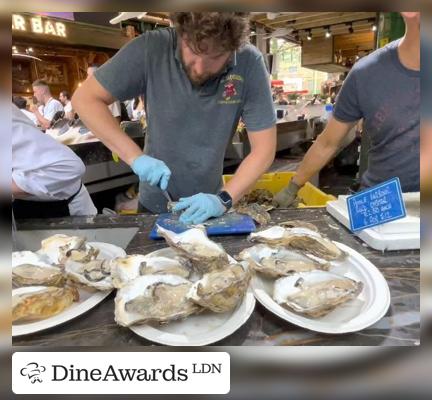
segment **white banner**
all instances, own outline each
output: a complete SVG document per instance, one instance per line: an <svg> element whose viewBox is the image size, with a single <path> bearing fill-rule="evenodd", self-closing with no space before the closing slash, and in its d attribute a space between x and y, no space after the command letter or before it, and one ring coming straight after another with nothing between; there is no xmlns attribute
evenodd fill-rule
<svg viewBox="0 0 432 400"><path fill-rule="evenodd" d="M12 357L12 389L15 394L227 394L230 389L230 355L224 352L41 352L15 352Z"/></svg>

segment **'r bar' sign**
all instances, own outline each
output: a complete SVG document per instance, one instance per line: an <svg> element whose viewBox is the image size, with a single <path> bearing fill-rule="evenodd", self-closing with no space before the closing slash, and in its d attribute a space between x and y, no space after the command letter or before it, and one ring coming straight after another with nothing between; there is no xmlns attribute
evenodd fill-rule
<svg viewBox="0 0 432 400"><path fill-rule="evenodd" d="M354 232L399 219L406 216L406 212L403 199L399 178L396 177L383 183L355 194L347 198L347 203L350 220L351 230Z"/></svg>

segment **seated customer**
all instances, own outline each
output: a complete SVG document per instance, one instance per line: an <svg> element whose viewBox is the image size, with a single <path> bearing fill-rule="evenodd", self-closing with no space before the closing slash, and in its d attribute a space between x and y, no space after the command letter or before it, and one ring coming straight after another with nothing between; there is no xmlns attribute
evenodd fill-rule
<svg viewBox="0 0 432 400"><path fill-rule="evenodd" d="M24 98L20 96L13 96L12 102L18 107L23 114L33 122L36 126L38 125L38 121L35 115L31 112L27 110L27 100Z"/></svg>
<svg viewBox="0 0 432 400"><path fill-rule="evenodd" d="M60 111L64 111L62 104L57 100L52 97L50 89L48 85L45 81L41 80L36 80L32 85L33 87L34 95L39 103L43 104L43 108L41 109L34 105L32 105L30 111L32 111L36 117L41 128L45 130L50 128L52 122L55 115Z"/></svg>

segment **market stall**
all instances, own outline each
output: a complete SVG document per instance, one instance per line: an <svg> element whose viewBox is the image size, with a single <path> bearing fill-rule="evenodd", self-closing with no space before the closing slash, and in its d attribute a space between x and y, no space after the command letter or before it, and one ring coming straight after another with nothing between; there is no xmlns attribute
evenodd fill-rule
<svg viewBox="0 0 432 400"><path fill-rule="evenodd" d="M42 130L22 116L12 119L17 137L13 183L14 201L44 203L49 214L53 188L67 187L55 202L68 216L57 218L14 218L12 263L13 299L13 346L87 346L158 345L181 346L228 345L304 345L385 346L418 345L420 340L420 204L418 163L420 83L416 64L409 71L398 59L398 46L378 72L359 73L344 88L345 76L355 63L377 48L382 34L376 23L386 17L375 12L323 13L252 13L251 28L245 15L181 15L168 20L168 13L124 12L110 19L114 28L26 13L13 15L13 93L30 100L33 79L45 79L56 97L60 90L75 91L73 102L79 117ZM363 118L366 133L373 135L371 161L365 177L340 172L333 161L352 134L364 134L354 125ZM190 43L176 31L182 23L195 32L197 19L219 31L223 45L215 54L195 51L202 42ZM269 40L294 43L300 50L285 49L291 62L286 85L282 78L272 81L287 98L273 99L268 75L275 74ZM145 110L148 124L144 128L143 119L125 123L111 113L112 100L139 103ZM139 184L139 193L133 195L135 208L126 216L108 209L115 195L109 191ZM84 188L100 198L99 215L72 213L70 205ZM90 141L45 141L47 135L58 139L61 130L88 134ZM292 79L303 68L339 74L321 82L314 74ZM85 81L87 67L95 61L108 62ZM45 148L26 140L26 131L43 138ZM226 26L237 26L238 41L226 36ZM409 105L393 100L402 93L411 99ZM390 84L384 79L390 69L393 75ZM409 125L399 118L409 112ZM318 178L323 171L327 176L325 185ZM355 164L356 157L338 162ZM376 138L386 135L385 146ZM85 127L92 125L97 138ZM23 146L29 151L16 156Z"/></svg>

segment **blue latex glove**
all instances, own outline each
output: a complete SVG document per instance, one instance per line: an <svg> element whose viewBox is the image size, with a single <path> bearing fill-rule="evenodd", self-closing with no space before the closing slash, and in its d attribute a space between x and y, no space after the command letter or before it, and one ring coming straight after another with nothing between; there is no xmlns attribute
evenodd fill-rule
<svg viewBox="0 0 432 400"><path fill-rule="evenodd" d="M171 175L171 172L167 165L162 161L151 157L146 155L141 155L134 160L131 166L134 173L139 176L140 181L146 182L152 186L159 186L162 190L166 190L168 185L169 180Z"/></svg>
<svg viewBox="0 0 432 400"><path fill-rule="evenodd" d="M190 197L184 198L180 198L173 210L175 212L185 210L180 217L179 221L187 225L194 224L199 224L212 217L218 217L224 214L226 208L216 195L200 193Z"/></svg>

